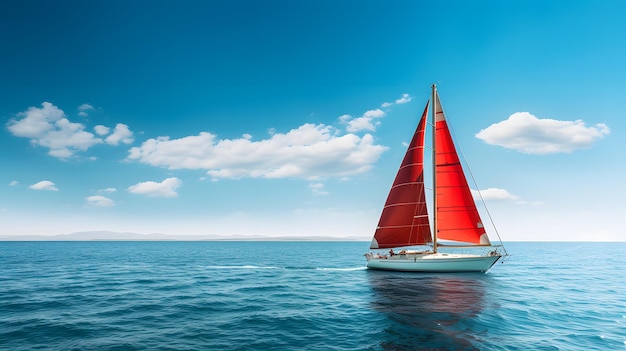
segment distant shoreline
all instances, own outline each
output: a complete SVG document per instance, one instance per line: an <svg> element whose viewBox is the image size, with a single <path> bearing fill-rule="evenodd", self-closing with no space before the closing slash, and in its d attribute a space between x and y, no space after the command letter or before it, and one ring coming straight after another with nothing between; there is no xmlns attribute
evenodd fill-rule
<svg viewBox="0 0 626 351"><path fill-rule="evenodd" d="M16 238L0 238L0 242L364 242L366 243L370 241L360 239L356 240L340 239L282 239L278 238L274 239L273 238L267 239L215 239L193 240L165 239L147 239L143 240L137 239L100 239L86 240L40 239L31 239L31 240Z"/></svg>
<svg viewBox="0 0 626 351"><path fill-rule="evenodd" d="M98 231L96 232L80 232L68 234L46 235L0 235L0 241L281 241L342 242L366 242L370 240L366 238L350 237L310 236L260 236L252 235L246 236L204 235L188 235L150 234L126 233Z"/></svg>
<svg viewBox="0 0 626 351"><path fill-rule="evenodd" d="M110 232L104 232L81 232L68 234L46 235L0 235L0 242L360 242L369 243L371 239L362 237L342 237L320 236L258 236L194 235L147 234ZM552 241L548 240L544 241L530 241L510 240L503 243L604 243L626 243L626 241Z"/></svg>

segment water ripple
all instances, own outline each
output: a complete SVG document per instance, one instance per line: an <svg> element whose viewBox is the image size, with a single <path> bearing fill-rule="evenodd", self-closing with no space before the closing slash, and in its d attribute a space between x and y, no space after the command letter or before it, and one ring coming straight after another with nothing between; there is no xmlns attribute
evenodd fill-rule
<svg viewBox="0 0 626 351"><path fill-rule="evenodd" d="M613 267L625 267L626 244L559 244L513 243L508 248L513 255L505 264L497 266L487 274L415 274L371 271L365 270L362 255L366 243L225 243L128 242L40 243L0 243L0 349L15 350L441 350L626 350L626 297L622 292L626 282L626 273ZM245 252L247 257L236 260L222 258L224 252ZM587 250L603 251L607 260L598 262Z"/></svg>

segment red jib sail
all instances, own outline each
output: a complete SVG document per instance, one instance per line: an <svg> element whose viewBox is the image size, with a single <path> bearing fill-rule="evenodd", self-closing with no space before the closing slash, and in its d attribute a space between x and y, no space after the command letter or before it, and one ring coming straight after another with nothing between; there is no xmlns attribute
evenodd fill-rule
<svg viewBox="0 0 626 351"><path fill-rule="evenodd" d="M395 179L382 212L380 219L371 244L371 249L386 248L426 244L432 241L426 203L426 196L424 186L424 146L426 122L428 114L428 104L427 104Z"/></svg>
<svg viewBox="0 0 626 351"><path fill-rule="evenodd" d="M437 239L443 239L483 245L490 245L489 240L481 220L459 160L438 95L435 91L435 124L436 128L435 137L435 163L437 219Z"/></svg>

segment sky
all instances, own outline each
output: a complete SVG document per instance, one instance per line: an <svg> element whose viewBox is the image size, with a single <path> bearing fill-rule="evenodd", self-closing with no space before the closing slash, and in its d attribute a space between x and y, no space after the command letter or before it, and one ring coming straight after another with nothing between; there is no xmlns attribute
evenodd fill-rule
<svg viewBox="0 0 626 351"><path fill-rule="evenodd" d="M391 184L430 93L430 85L436 82L446 115L476 182L499 234L503 241L626 241L624 217L626 128L626 3L622 1L303 1L281 0L255 1L42 1L0 1L0 235L48 235L87 231L108 231L180 235L273 236L322 236L371 239Z"/></svg>

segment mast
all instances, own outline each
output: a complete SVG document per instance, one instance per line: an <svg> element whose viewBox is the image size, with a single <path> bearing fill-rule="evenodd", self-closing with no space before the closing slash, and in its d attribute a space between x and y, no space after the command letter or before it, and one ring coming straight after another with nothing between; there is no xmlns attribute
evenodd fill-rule
<svg viewBox="0 0 626 351"><path fill-rule="evenodd" d="M433 192L433 252L437 254L437 202L436 171L436 116L436 109L437 105L435 100L436 98L436 84L432 84L432 99L431 97L432 105L431 113L432 123L432 160L433 168L432 166Z"/></svg>

